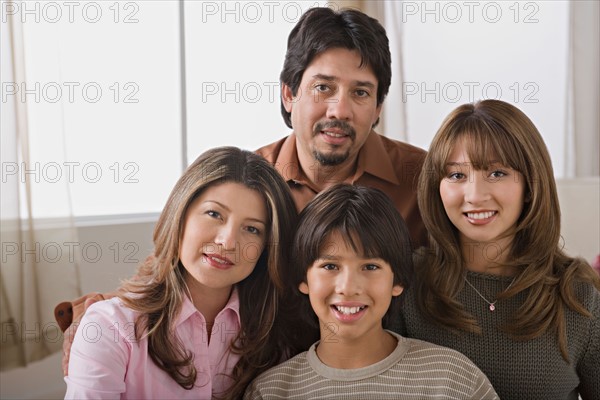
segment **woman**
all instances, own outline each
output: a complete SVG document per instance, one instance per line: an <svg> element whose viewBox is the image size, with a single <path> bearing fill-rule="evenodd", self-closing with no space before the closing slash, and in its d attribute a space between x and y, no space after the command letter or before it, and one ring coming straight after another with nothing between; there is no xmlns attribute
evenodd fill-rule
<svg viewBox="0 0 600 400"><path fill-rule="evenodd" d="M416 289L407 291L401 331L409 336L457 349L474 361L488 377L501 399L577 399L580 394L583 399L600 398L600 324L600 280L585 260L567 256L562 250L560 232L560 210L550 158L542 137L528 117L514 106L495 100L485 100L477 103L460 106L447 117L431 143L419 184L419 207L430 236L430 249L418 252L416 269L418 274Z"/></svg>
<svg viewBox="0 0 600 400"><path fill-rule="evenodd" d="M260 372L293 354L293 326L279 311L282 288L282 272L288 261L288 245L292 241L296 220L295 207L287 185L273 167L258 155L230 147L210 150L201 155L185 172L176 184L156 225L154 233L155 251L140 267L135 278L124 283L117 298L95 304L87 311L79 326L71 352L66 398L239 398L247 384Z"/></svg>

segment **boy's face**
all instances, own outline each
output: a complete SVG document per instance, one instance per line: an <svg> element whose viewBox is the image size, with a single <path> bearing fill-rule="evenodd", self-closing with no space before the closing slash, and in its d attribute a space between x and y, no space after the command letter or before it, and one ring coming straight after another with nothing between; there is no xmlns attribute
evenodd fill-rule
<svg viewBox="0 0 600 400"><path fill-rule="evenodd" d="M346 341L360 340L379 337L382 330L382 320L389 307L392 297L402 294L403 287L393 283L394 278L391 266L380 258L366 259L349 247L338 232L334 232L327 236L319 258L307 269L306 281L298 285L301 292L308 295L312 307L319 319L321 328L321 340Z"/></svg>

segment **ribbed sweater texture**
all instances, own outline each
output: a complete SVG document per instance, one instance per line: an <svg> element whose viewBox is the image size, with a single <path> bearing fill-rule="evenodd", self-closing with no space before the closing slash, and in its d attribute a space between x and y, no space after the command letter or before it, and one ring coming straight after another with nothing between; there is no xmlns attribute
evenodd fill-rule
<svg viewBox="0 0 600 400"><path fill-rule="evenodd" d="M457 298L477 320L482 330L482 334L454 333L427 319L417 308L414 291L409 288L405 292L402 314L392 329L408 337L416 338L455 349L470 358L488 377L501 399L506 400L551 400L578 399L579 394L584 399L600 400L600 294L591 284L578 284L576 290L585 307L594 317L590 319L565 306L568 348L570 363L566 362L561 355L556 334L551 331L537 338L525 341L514 340L501 329L516 313L520 305L524 302L527 293L523 292L508 299L498 301L493 312L489 310L489 305L466 283ZM466 279L489 301L493 302L496 295L508 287L513 278L469 272Z"/></svg>

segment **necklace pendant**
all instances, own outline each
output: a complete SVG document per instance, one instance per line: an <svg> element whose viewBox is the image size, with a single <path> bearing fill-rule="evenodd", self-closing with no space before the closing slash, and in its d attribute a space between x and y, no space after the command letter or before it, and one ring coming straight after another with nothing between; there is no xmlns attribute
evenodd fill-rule
<svg viewBox="0 0 600 400"><path fill-rule="evenodd" d="M495 306L493 303L489 305L489 309L492 313L495 309Z"/></svg>

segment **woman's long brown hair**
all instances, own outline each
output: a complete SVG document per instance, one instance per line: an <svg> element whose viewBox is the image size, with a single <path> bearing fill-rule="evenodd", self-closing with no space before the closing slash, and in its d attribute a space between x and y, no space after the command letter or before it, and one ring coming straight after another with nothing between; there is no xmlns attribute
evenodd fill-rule
<svg viewBox="0 0 600 400"><path fill-rule="evenodd" d="M566 306L585 316L592 317L576 295L576 283L589 282L600 289L600 279L585 260L568 256L562 251L559 202L550 157L542 137L530 119L516 107L498 100L485 100L474 104L463 105L454 110L445 120L432 141L419 181L418 200L421 213L430 237L431 250L417 268L422 275L417 293L418 303L422 312L443 326L454 330L480 333L481 329L473 316L465 310L456 297L464 285L465 267L457 230L447 216L440 195L440 182L445 176L448 159L455 145L462 139L471 163L478 169L486 169L492 159L521 173L525 182L525 202L521 216L517 222L516 233L509 251L507 264L516 268L518 274L512 286L497 297L503 300L527 290L527 296L511 323L504 328L514 339L525 340L537 337L550 330L556 333L563 358L568 361L565 313Z"/></svg>
<svg viewBox="0 0 600 400"><path fill-rule="evenodd" d="M154 251L139 268L134 278L124 282L120 290L120 297L126 305L141 314L136 323L136 339L147 336L149 354L154 362L184 388L191 389L195 386L197 372L193 363L194 354L186 351L183 345L173 332L173 324L181 308L183 298L186 294L184 280L186 272L179 260L179 250L186 213L190 204L208 187L226 182L240 183L262 195L268 210L269 226L265 247L252 273L244 280L236 284L239 296L241 329L237 337L232 341L231 350L241 356L231 375L233 384L227 392L219 395L225 398L240 398L251 380L263 371L297 352L289 339L294 336L286 331L294 326L285 320L279 308L282 299L283 283L282 278L289 261L289 254L297 219L296 209L287 184L270 164L258 155L232 147L223 147L207 151L189 166L172 191L155 227L153 239L155 247Z"/></svg>

